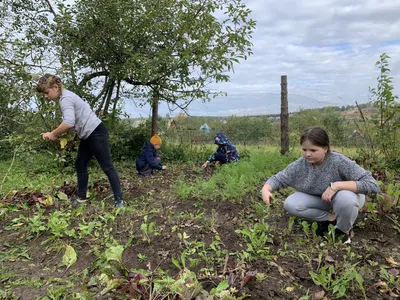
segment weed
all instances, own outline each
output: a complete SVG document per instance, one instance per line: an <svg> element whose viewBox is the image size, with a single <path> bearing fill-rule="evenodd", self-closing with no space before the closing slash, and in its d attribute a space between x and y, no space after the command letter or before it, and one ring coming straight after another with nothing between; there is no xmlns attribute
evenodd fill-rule
<svg viewBox="0 0 400 300"><path fill-rule="evenodd" d="M102 226L102 223L99 221L91 221L87 223L84 220L83 223L79 224L78 228L79 238L81 239L87 236L92 234L95 230L101 230Z"/></svg>
<svg viewBox="0 0 400 300"><path fill-rule="evenodd" d="M178 196L183 199L188 199L192 196L193 190L192 186L187 185L183 180L181 180L174 184L174 189Z"/></svg>
<svg viewBox="0 0 400 300"><path fill-rule="evenodd" d="M303 296L298 299L300 300L309 300L311 297L311 295L309 295L309 291L308 289L306 295Z"/></svg>
<svg viewBox="0 0 400 300"><path fill-rule="evenodd" d="M368 202L367 205L368 210L369 214L368 213L368 218L372 219L374 222L378 222L379 220L378 216L376 212L377 204L372 202Z"/></svg>
<svg viewBox="0 0 400 300"><path fill-rule="evenodd" d="M396 276L388 271L386 269L384 266L380 266L380 274L379 272L380 277L392 291L393 288L399 290L400 288L400 278L398 275Z"/></svg>
<svg viewBox="0 0 400 300"><path fill-rule="evenodd" d="M258 257L258 256L269 257L270 250L267 245L270 241L269 231L269 227L267 223L263 220L254 224L252 228L241 229L234 231L239 234L243 237L248 241L247 245L246 254L243 253L247 259L254 259Z"/></svg>
<svg viewBox="0 0 400 300"><path fill-rule="evenodd" d="M9 250L4 250L0 252L0 261L5 261L7 260L12 262L18 260L16 259L31 260L28 249L27 248L25 245L21 245L8 249Z"/></svg>
<svg viewBox="0 0 400 300"><path fill-rule="evenodd" d="M46 221L47 221L45 217L43 215L39 214L30 218L27 218L28 224L27 222L28 232L29 232L37 236L43 232L47 231Z"/></svg>
<svg viewBox="0 0 400 300"><path fill-rule="evenodd" d="M139 253L138 252L137 256L140 262L145 262L147 259L148 258L147 255Z"/></svg>
<svg viewBox="0 0 400 300"><path fill-rule="evenodd" d="M303 230L306 235L309 236L310 230L310 224L306 221L302 221L301 224Z"/></svg>
<svg viewBox="0 0 400 300"><path fill-rule="evenodd" d="M71 214L69 213L64 212L60 211L56 211L50 215L49 218L47 226L48 226L49 231L52 235L52 238L57 239L66 236L72 237L75 236L75 229L68 229L70 221L71 221Z"/></svg>
<svg viewBox="0 0 400 300"><path fill-rule="evenodd" d="M350 266L346 266L343 270L338 270L332 265L328 265L318 266L317 272L310 270L309 273L314 283L318 285L322 286L325 291L331 291L335 297L339 298L345 296L348 290L353 286L353 282L357 283L359 288L362 292L365 298L366 298L365 290L363 285L364 281L362 277L355 268L356 264Z"/></svg>
<svg viewBox="0 0 400 300"><path fill-rule="evenodd" d="M286 255L288 247L287 241L286 243L285 241L283 250L281 250L279 251L279 255L282 257Z"/></svg>
<svg viewBox="0 0 400 300"><path fill-rule="evenodd" d="M287 234L290 234L292 231L296 218L295 216L291 216L289 219L288 223Z"/></svg>
<svg viewBox="0 0 400 300"><path fill-rule="evenodd" d="M70 286L69 288L66 286L56 286L58 287L53 287L49 288L49 289L46 296L41 299L44 300L64 300L73 299L73 294L70 288L73 288L73 286Z"/></svg>
<svg viewBox="0 0 400 300"><path fill-rule="evenodd" d="M151 237L157 235L157 233L155 230L155 223L154 221L150 222L148 222L148 215L144 216L144 220L140 227L143 235L143 241L146 241L149 245L151 242Z"/></svg>

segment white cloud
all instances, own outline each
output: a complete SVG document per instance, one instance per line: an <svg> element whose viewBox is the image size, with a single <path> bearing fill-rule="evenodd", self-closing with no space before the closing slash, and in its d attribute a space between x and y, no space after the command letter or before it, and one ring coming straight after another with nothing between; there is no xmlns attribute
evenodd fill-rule
<svg viewBox="0 0 400 300"><path fill-rule="evenodd" d="M346 105L368 101L368 87L376 87L376 77L380 74L374 63L384 51L391 57L389 61L396 93L400 86L400 21L397 14L400 10L400 0L283 0L279 1L251 0L242 1L253 11L251 17L257 21L257 27L253 35L253 56L235 66L235 73L230 74L231 79L230 83L214 84L214 88L227 92L228 96L224 98L218 98L207 104L195 103L189 107L189 113L196 115L227 115L232 114L243 115L263 112L268 113L278 113L280 106L280 75L288 75L289 106L292 110L314 106L318 107L326 105ZM166 114L166 106L161 105L160 114Z"/></svg>

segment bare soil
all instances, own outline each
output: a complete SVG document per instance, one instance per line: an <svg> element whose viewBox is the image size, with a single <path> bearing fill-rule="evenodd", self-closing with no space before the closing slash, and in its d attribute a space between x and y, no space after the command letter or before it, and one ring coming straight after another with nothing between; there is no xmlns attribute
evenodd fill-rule
<svg viewBox="0 0 400 300"><path fill-rule="evenodd" d="M279 196L273 204L267 221L270 227L269 255L255 260L240 261L237 254L246 248L246 241L234 231L258 222L260 218L254 208L254 203L261 200L258 194L248 195L241 200L232 202L219 199L196 199L182 200L175 193L173 185L182 175L186 179L209 178L210 173L197 169L179 167L163 174L159 173L149 178L137 177L134 172L122 177L126 204L134 208L134 212L123 212L110 224L112 237L122 245L132 241L123 253L122 266L127 270L139 269L164 270L172 277L178 276L180 271L172 262L172 258L179 258L185 247L177 232L186 233L191 241L202 241L209 246L218 234L221 240L221 249L226 249L229 254L211 265L203 260L191 267L206 290L210 290L224 279L229 279L239 291L236 295L249 294L248 299L299 299L308 294L310 299L335 299L334 295L314 283L309 273L318 269L318 254L323 253L323 263L335 266L337 271L343 265L354 265L363 279L367 299L396 299L400 291L381 276L381 266L398 280L400 268L400 233L394 228L391 214L378 214L378 219L374 220L370 213L361 212L354 230L355 235L350 246L330 242L304 232L300 220L295 221L292 231L288 232L289 217L283 209ZM24 203L29 205L29 209L21 210L9 214L0 218L0 249L3 254L0 261L3 276L0 281L0 288L3 292L3 299L42 299L53 286L62 286L63 282L75 278L72 285L66 286L67 290L98 295L96 288L88 286L89 277L97 272L96 263L97 258L93 252L93 247L98 244L98 238L73 239L66 237L49 243L47 233L31 239L24 231L7 230L13 219L22 215L33 217L37 211L36 202L31 193L20 192L4 201L19 207ZM71 244L80 255L76 263L67 271L60 264L64 251L63 244ZM150 243L142 239L140 228L145 213L155 223L159 235L152 237ZM106 181L98 181L90 188L98 200L110 196L110 190ZM346 292L346 299L365 299L356 283L351 283ZM106 295L92 299L131 299L129 295L117 289ZM93 200L83 213L95 216L103 213L97 200ZM73 182L58 188L70 196L76 187ZM46 210L50 213L68 204L58 201ZM264 274L262 279L251 276L249 281L242 287L245 275ZM38 285L28 283L33 278L42 283ZM6 256L12 249L16 249L13 256ZM113 211L109 199L106 209ZM146 259L139 259L138 254L143 255ZM40 193L36 193L34 197L40 197ZM15 284L19 280L26 283ZM386 281L387 288L381 283Z"/></svg>

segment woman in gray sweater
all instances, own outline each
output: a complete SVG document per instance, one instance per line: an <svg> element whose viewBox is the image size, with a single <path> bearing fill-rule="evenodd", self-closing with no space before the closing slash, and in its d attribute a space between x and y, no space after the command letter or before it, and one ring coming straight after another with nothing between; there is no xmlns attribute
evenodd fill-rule
<svg viewBox="0 0 400 300"><path fill-rule="evenodd" d="M74 93L65 89L59 77L54 75L47 74L40 78L37 87L37 91L43 94L46 99L53 101L58 101L61 109L63 120L57 128L50 132L41 133L44 140L51 141L57 140L59 136L67 132L72 129L76 132L80 139L77 157L75 161L75 168L77 173L78 187L78 196L72 199L72 204L77 206L88 203L86 197L88 181L88 163L92 156L96 158L109 180L114 196L114 206L121 209L124 205L122 197L119 175L112 162L109 147L107 128L91 109L88 103Z"/></svg>
<svg viewBox="0 0 400 300"><path fill-rule="evenodd" d="M365 204L365 194L376 193L380 190L377 182L369 171L365 170L353 161L341 154L330 150L329 137L324 129L317 127L310 127L303 132L300 139L302 150L302 157L287 166L284 170L269 178L262 189L262 198L268 206L272 197L272 192L286 186L292 187L297 191L285 200L284 205L285 209L290 214L302 218L319 222L323 224L330 222L336 224L335 229L336 233L342 235L342 243L351 243L350 235L359 210Z"/></svg>

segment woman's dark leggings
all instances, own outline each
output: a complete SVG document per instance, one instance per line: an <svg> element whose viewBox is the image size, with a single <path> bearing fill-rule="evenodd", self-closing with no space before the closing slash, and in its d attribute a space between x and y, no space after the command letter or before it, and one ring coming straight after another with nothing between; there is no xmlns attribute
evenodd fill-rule
<svg viewBox="0 0 400 300"><path fill-rule="evenodd" d="M78 152L75 162L75 168L77 173L78 187L78 197L81 199L86 199L86 195L88 182L88 163L92 156L94 156L104 172L107 176L111 186L114 195L114 199L117 203L122 200L122 195L119 176L117 171L112 163L108 140L108 131L104 124L100 123L98 126L87 138L80 141Z"/></svg>

